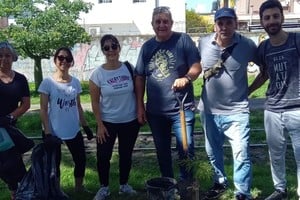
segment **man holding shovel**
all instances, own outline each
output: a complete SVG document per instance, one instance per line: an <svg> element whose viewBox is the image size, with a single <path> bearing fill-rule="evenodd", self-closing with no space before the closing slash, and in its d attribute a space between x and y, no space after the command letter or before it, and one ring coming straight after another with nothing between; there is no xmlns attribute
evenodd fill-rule
<svg viewBox="0 0 300 200"><path fill-rule="evenodd" d="M173 130L176 137L179 160L190 159L194 158L194 149L193 134L195 118L195 110L192 81L196 79L201 72L200 60L198 51L194 43L187 34L172 31L173 19L170 11L168 7L156 7L153 12L152 19L152 24L155 36L144 43L140 52L135 71L136 75L136 92L138 108L138 119L141 124L148 122L151 129L155 145L157 152L157 156L161 174L164 177L174 178L174 174L172 165L171 144L172 135L171 132ZM192 172L180 161L180 174L179 181L192 181L193 177ZM186 137L181 137L182 130L180 116L180 104L187 93L182 109L185 115L186 129ZM144 106L144 99L145 85L147 89L147 97L146 110ZM183 138L187 141L183 146ZM180 99L180 103L176 100Z"/></svg>

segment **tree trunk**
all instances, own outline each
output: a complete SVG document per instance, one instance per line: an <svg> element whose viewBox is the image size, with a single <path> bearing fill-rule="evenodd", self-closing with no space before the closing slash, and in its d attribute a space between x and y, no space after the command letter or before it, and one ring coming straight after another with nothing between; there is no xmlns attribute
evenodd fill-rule
<svg viewBox="0 0 300 200"><path fill-rule="evenodd" d="M41 64L41 58L34 58L34 73L35 89L36 93L37 91L39 86L43 79L43 76Z"/></svg>

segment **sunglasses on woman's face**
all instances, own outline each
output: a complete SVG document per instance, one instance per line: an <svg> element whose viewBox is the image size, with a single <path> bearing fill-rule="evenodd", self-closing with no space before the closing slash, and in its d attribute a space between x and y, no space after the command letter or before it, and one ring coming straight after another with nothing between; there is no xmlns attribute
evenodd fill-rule
<svg viewBox="0 0 300 200"><path fill-rule="evenodd" d="M113 51L118 49L118 45L116 44L112 44L111 46L107 45L105 45L102 49L105 51L109 51L110 49L113 50Z"/></svg>
<svg viewBox="0 0 300 200"><path fill-rule="evenodd" d="M74 60L70 57L61 56L57 56L58 60L62 62L62 61L66 60L67 63L70 63Z"/></svg>

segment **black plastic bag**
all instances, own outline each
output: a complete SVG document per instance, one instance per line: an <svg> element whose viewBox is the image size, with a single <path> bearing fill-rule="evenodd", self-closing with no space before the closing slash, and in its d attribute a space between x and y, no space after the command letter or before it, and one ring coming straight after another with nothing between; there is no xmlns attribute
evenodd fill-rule
<svg viewBox="0 0 300 200"><path fill-rule="evenodd" d="M60 187L59 181L59 177L57 177L56 167L56 163L55 158L57 149L53 148L52 150L46 149L44 143L42 143L35 146L32 153L31 157L32 163L31 167L22 180L17 190L16 195L16 200L65 200L69 199L67 195L63 193Z"/></svg>
<svg viewBox="0 0 300 200"><path fill-rule="evenodd" d="M16 148L19 153L23 154L27 152L34 147L35 144L33 140L25 136L19 129L15 127L10 125L5 127L10 136L14 143Z"/></svg>

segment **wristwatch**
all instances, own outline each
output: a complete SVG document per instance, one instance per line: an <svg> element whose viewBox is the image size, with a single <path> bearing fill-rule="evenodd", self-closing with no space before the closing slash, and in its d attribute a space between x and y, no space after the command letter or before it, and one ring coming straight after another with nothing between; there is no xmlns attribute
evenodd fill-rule
<svg viewBox="0 0 300 200"><path fill-rule="evenodd" d="M187 74L183 77L187 78L187 79L189 82L190 84L192 82L192 78Z"/></svg>
<svg viewBox="0 0 300 200"><path fill-rule="evenodd" d="M12 123L15 119L16 118L12 115L10 114L9 113L6 117L10 119L10 120Z"/></svg>

